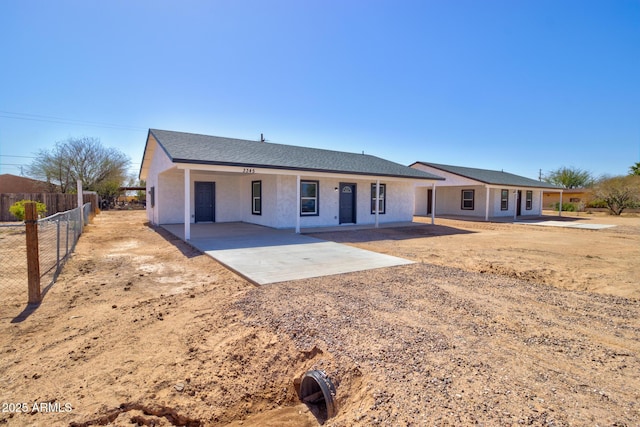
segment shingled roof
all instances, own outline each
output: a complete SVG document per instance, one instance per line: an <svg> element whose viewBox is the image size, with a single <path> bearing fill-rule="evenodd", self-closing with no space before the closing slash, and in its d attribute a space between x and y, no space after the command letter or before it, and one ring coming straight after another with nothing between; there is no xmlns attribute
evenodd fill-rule
<svg viewBox="0 0 640 427"><path fill-rule="evenodd" d="M301 171L396 177L430 180L444 180L438 176L370 155L345 152L230 138L154 129L150 129L149 132L173 163L182 163L235 166L257 168L294 170Z"/></svg>
<svg viewBox="0 0 640 427"><path fill-rule="evenodd" d="M508 172L491 170L440 164L420 161L410 165L420 164L471 179L485 184L524 187L558 189L562 188L552 184L509 173Z"/></svg>

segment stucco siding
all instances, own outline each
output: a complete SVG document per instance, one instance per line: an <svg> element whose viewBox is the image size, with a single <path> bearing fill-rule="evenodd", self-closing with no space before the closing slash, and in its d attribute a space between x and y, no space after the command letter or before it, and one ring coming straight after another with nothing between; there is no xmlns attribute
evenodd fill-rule
<svg viewBox="0 0 640 427"><path fill-rule="evenodd" d="M415 193L413 183L403 182L387 182L381 181L381 184L386 183L387 198L386 203L386 213L383 215L379 215L379 222L401 222L413 220L413 212ZM375 214L371 214L370 202L369 201L367 211L369 215L368 222L375 223ZM370 193L370 189L367 187L367 193Z"/></svg>
<svg viewBox="0 0 640 427"><path fill-rule="evenodd" d="M151 188L154 188L154 206L151 206L151 201L149 196L148 198L146 208L147 218L151 223L156 224L160 223L159 212L160 212L159 205L160 201L158 195L160 189L159 184L159 174L164 172L170 169L174 166L164 151L156 147L153 151L153 155L150 163L148 176L146 182L146 191L147 195L151 195ZM151 140L149 144L156 144L155 140Z"/></svg>
<svg viewBox="0 0 640 427"><path fill-rule="evenodd" d="M184 205L185 201L184 194L184 181L183 174L171 171L159 175L156 190L156 199L157 223L161 224L184 223Z"/></svg>
<svg viewBox="0 0 640 427"><path fill-rule="evenodd" d="M474 186L470 185L462 187L436 187L436 207L435 211L436 215L451 215L474 216L485 215L486 189L482 186ZM474 190L474 204L473 209L462 209L462 190Z"/></svg>
<svg viewBox="0 0 640 427"><path fill-rule="evenodd" d="M271 227L275 227L278 220L278 202L277 193L278 177L274 175L268 175L257 174L253 175L248 175L242 178L241 187L238 195L241 199L240 212L241 221ZM252 213L252 181L261 181L261 215Z"/></svg>
<svg viewBox="0 0 640 427"><path fill-rule="evenodd" d="M412 166L411 167L415 169L434 174L441 177L446 179L444 181L440 181L435 185L440 186L464 186L476 184L478 182L446 171L441 170L419 163Z"/></svg>

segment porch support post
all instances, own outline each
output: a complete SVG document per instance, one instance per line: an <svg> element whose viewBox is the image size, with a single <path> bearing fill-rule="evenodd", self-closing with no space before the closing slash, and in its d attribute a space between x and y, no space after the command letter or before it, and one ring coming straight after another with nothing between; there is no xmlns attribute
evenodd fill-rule
<svg viewBox="0 0 640 427"><path fill-rule="evenodd" d="M539 214L542 215L544 207L543 202L544 204L543 198L544 200L544 191L542 190L540 190L540 210Z"/></svg>
<svg viewBox="0 0 640 427"><path fill-rule="evenodd" d="M433 225L435 222L435 213L436 205L435 207L436 199L436 186L434 181L432 184L432 193L431 208L432 206L431 213L431 224Z"/></svg>
<svg viewBox="0 0 640 427"><path fill-rule="evenodd" d="M379 209L380 189L380 181L378 178L376 181L376 187L375 208L375 228L379 228Z"/></svg>
<svg viewBox="0 0 640 427"><path fill-rule="evenodd" d="M191 203L190 190L190 169L184 169L184 236L185 240L190 240L190 207Z"/></svg>
<svg viewBox="0 0 640 427"><path fill-rule="evenodd" d="M300 175L296 175L296 200L295 204L296 210L295 209L296 224L295 231L298 235L300 232L300 186L301 184Z"/></svg>
<svg viewBox="0 0 640 427"><path fill-rule="evenodd" d="M486 194L485 213L485 221L488 221L489 219L489 215L490 195L490 190L489 186L485 186L486 190Z"/></svg>
<svg viewBox="0 0 640 427"><path fill-rule="evenodd" d="M563 193L564 192L560 191L559 206L559 214L558 216L562 217L562 211L563 197Z"/></svg>

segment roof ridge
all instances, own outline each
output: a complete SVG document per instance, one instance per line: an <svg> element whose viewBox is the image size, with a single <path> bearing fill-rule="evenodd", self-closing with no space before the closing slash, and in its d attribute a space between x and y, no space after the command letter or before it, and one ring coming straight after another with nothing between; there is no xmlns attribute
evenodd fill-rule
<svg viewBox="0 0 640 427"><path fill-rule="evenodd" d="M228 137L216 135L209 135L200 133L192 132L177 131L169 130L164 129L150 128L149 131L156 131L172 133L177 134L184 134L198 136L206 137L210 137L235 140L247 142L260 142L262 141L244 139L232 137Z"/></svg>
<svg viewBox="0 0 640 427"><path fill-rule="evenodd" d="M310 147L298 145L286 144L275 142L271 142L256 140L251 140L232 137L228 137L216 135L208 135L200 133L177 131L150 128L149 131L153 132L154 131L166 132L176 134L181 134L199 136L207 138L216 138L246 142L255 143L264 143L286 147L292 147L307 150L316 150L326 152L367 156L399 164L401 163L394 162L372 154L365 153L364 151L360 153L348 151L333 150L324 148Z"/></svg>

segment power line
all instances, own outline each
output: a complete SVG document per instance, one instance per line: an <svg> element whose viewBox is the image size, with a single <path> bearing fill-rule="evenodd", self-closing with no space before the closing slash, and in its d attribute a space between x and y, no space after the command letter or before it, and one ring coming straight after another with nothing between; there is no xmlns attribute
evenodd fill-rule
<svg viewBox="0 0 640 427"><path fill-rule="evenodd" d="M52 123L80 125L106 128L137 131L145 131L148 129L138 127L121 125L101 122L88 121L76 119L72 119L52 116L24 113L5 111L0 110L0 117L4 118L13 119L32 121L48 122Z"/></svg>
<svg viewBox="0 0 640 427"><path fill-rule="evenodd" d="M6 155L0 154L0 157L7 157L24 158L29 158L33 159L37 157L29 156L22 156L10 155Z"/></svg>

